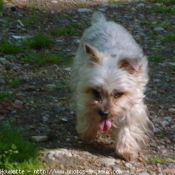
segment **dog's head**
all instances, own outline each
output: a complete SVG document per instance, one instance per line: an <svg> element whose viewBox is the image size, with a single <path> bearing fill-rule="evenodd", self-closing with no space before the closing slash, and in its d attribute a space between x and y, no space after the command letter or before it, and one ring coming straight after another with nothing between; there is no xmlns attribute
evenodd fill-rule
<svg viewBox="0 0 175 175"><path fill-rule="evenodd" d="M85 47L86 52L89 54L89 58L83 71L84 72L82 76L81 81L78 86L79 90L83 95L83 101L86 106L92 110L98 115L100 119L99 124L99 128L104 131L107 131L111 126L111 120L113 120L113 117L118 117L118 120L122 119L123 113L132 108L133 104L138 103L138 101L142 99L144 95L144 89L146 84L148 80L146 71L143 64L142 58L132 56L128 57L123 55L124 54L118 55L114 55L112 56L104 52L100 52L95 48L91 46L86 44Z"/></svg>

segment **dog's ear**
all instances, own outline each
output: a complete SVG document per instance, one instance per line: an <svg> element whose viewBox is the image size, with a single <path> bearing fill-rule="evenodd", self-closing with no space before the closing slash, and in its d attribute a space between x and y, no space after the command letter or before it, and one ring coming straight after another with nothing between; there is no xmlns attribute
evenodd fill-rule
<svg viewBox="0 0 175 175"><path fill-rule="evenodd" d="M99 51L95 48L89 45L90 44L85 44L85 49L86 53L90 54L91 55L90 60L91 61L96 63L100 63L98 62L100 61L98 56L99 55Z"/></svg>
<svg viewBox="0 0 175 175"><path fill-rule="evenodd" d="M120 69L121 68L122 68L128 71L128 72L132 74L136 72L138 72L141 67L141 59L139 58L131 58L133 59L127 58L123 58L121 59L120 59L118 63Z"/></svg>

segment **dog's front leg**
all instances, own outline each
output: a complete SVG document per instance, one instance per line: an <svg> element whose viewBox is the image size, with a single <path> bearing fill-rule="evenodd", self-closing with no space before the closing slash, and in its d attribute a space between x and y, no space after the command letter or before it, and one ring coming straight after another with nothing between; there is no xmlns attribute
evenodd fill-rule
<svg viewBox="0 0 175 175"><path fill-rule="evenodd" d="M95 139L95 138L97 134L98 129L98 125L99 117L91 111L92 110L88 111L83 109L79 109L77 112L77 122L76 129L82 140L89 141Z"/></svg>

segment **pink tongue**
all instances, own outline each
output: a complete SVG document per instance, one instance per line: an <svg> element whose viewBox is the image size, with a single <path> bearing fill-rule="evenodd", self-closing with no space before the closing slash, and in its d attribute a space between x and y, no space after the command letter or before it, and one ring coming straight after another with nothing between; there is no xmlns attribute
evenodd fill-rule
<svg viewBox="0 0 175 175"><path fill-rule="evenodd" d="M111 125L111 119L109 118L105 119L101 119L99 123L98 124L98 125L100 129L100 130L104 131L108 131L111 127L112 123Z"/></svg>

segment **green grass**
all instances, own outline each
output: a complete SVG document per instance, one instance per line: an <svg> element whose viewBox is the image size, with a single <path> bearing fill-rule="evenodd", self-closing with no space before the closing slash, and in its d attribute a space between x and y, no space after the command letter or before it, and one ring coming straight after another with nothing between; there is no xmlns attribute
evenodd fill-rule
<svg viewBox="0 0 175 175"><path fill-rule="evenodd" d="M162 3L166 5L173 5L175 2L175 0L154 0L155 3Z"/></svg>
<svg viewBox="0 0 175 175"><path fill-rule="evenodd" d="M21 84L22 83L18 80L16 79L12 79L6 78L4 80L5 84L4 82L4 88L1 87L0 90L0 99L5 99L10 97L14 97L15 93L14 91L13 93L13 88L14 88Z"/></svg>
<svg viewBox="0 0 175 175"><path fill-rule="evenodd" d="M175 32L170 32L167 34L157 35L152 33L149 35L150 37L151 38L158 41L163 42L170 42L168 43L173 42L175 42Z"/></svg>
<svg viewBox="0 0 175 175"><path fill-rule="evenodd" d="M63 36L68 35L72 36L77 34L77 28L80 26L79 23L70 23L67 27L58 29L56 28L51 29L51 35L55 36L59 35L57 36Z"/></svg>
<svg viewBox="0 0 175 175"><path fill-rule="evenodd" d="M58 89L62 89L70 87L69 82L70 81L64 80L60 81L62 82L57 82L55 83L55 87Z"/></svg>
<svg viewBox="0 0 175 175"><path fill-rule="evenodd" d="M14 54L21 53L23 50L23 46L20 45L16 43L9 42L6 40L4 40L0 42L0 53L9 54Z"/></svg>
<svg viewBox="0 0 175 175"><path fill-rule="evenodd" d="M33 23L38 21L39 17L35 14L34 14L30 16L29 17L22 20L22 21L25 25L29 25Z"/></svg>
<svg viewBox="0 0 175 175"><path fill-rule="evenodd" d="M148 162L150 164L162 164L167 163L167 159L170 158L174 160L175 160L175 154L173 155L164 155L159 157L157 156L152 157Z"/></svg>
<svg viewBox="0 0 175 175"><path fill-rule="evenodd" d="M60 52L54 54L46 53L42 52L44 53L36 53L32 52L34 53L27 53L22 59L22 60L35 65L42 65L48 63L58 63L56 64L62 63L69 64L71 61L70 62L71 58L63 56L64 55Z"/></svg>
<svg viewBox="0 0 175 175"><path fill-rule="evenodd" d="M0 90L0 99L4 99L10 97L12 95L14 95L8 90Z"/></svg>
<svg viewBox="0 0 175 175"><path fill-rule="evenodd" d="M0 11L2 9L3 5L3 0L0 0Z"/></svg>
<svg viewBox="0 0 175 175"><path fill-rule="evenodd" d="M169 14L175 15L175 7L171 7L161 6L153 6L153 10L158 13L171 13Z"/></svg>
<svg viewBox="0 0 175 175"><path fill-rule="evenodd" d="M6 40L1 41L0 44L0 55L7 54L18 54L18 59L22 60L29 63L36 65L40 65L48 63L56 63L60 64L61 63L68 64L72 63L72 57L67 56L69 57L64 56L62 52L53 53L49 53L48 50L54 43L50 36L44 33L40 32L37 32L33 37L20 40L16 41L12 41L10 42ZM10 87L14 87L18 85L20 81L16 80L6 80L6 84ZM75 23L70 25L76 27L79 25Z"/></svg>
<svg viewBox="0 0 175 175"><path fill-rule="evenodd" d="M31 49L39 50L49 48L51 45L52 47L53 42L49 35L47 35L41 32L37 32L33 37L25 39L23 39L21 43L14 42L10 42L6 40L1 41L0 44L0 53L9 54L14 54L26 52L30 50Z"/></svg>
<svg viewBox="0 0 175 175"><path fill-rule="evenodd" d="M155 55L150 55L148 58L149 61L156 62L162 61L162 59L163 59L161 55L157 54L153 54Z"/></svg>
<svg viewBox="0 0 175 175"><path fill-rule="evenodd" d="M0 169L7 170L14 170L16 169L21 170L25 170L24 174L28 175L29 174L33 174L33 170L43 167L42 162L39 158L39 149L36 144L32 143L30 143L26 138L25 140L23 135L19 129L15 129L9 125L4 126L2 124L0 127ZM29 171L31 172L26 172Z"/></svg>
<svg viewBox="0 0 175 175"><path fill-rule="evenodd" d="M43 49L45 49L49 47L53 44L53 42L49 35L47 35L41 32L36 33L33 37L32 37L25 40L24 40L23 44L26 45L27 45L32 49L38 50Z"/></svg>
<svg viewBox="0 0 175 175"><path fill-rule="evenodd" d="M14 88L18 86L19 84L20 86L20 81L16 79L11 79L5 78L5 84L11 88Z"/></svg>
<svg viewBox="0 0 175 175"><path fill-rule="evenodd" d="M163 35L163 40L168 42L175 41L175 32L167 34L164 36Z"/></svg>

